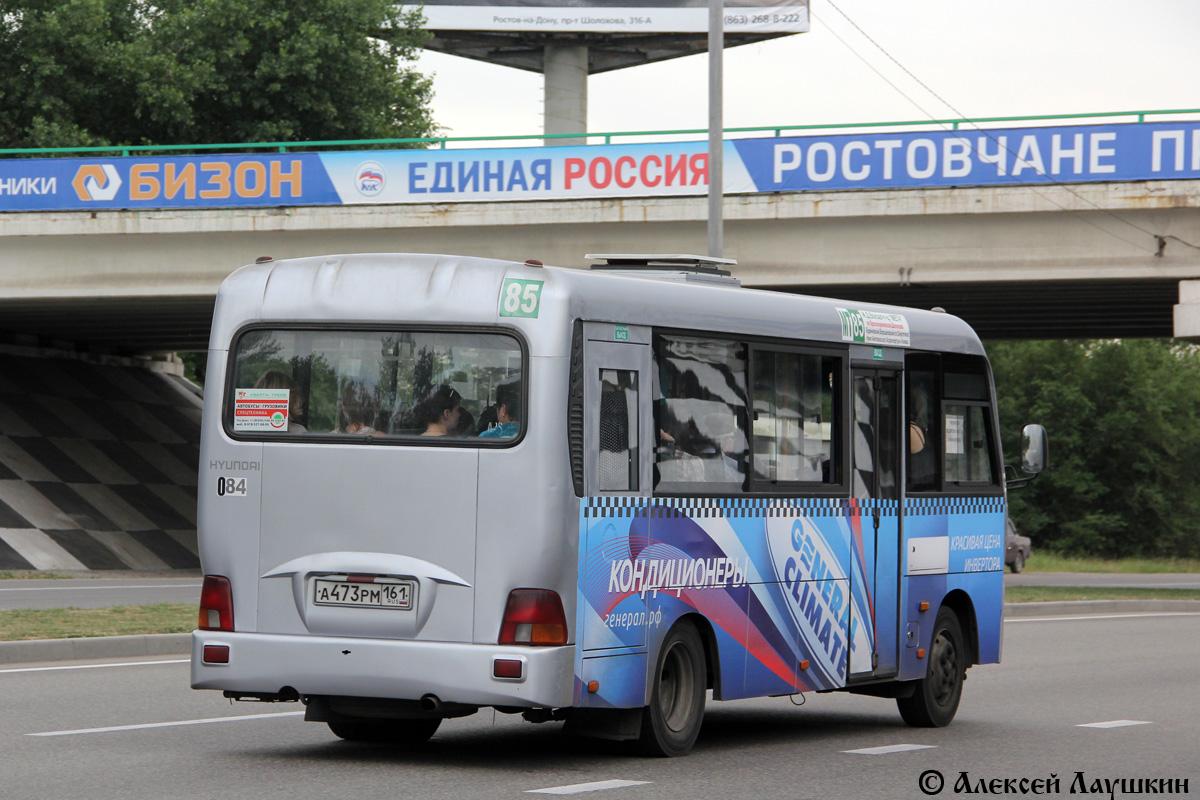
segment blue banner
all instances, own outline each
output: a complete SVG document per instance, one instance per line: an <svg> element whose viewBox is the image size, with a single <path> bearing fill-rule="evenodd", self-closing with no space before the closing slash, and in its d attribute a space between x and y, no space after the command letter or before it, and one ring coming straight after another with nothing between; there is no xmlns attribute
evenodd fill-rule
<svg viewBox="0 0 1200 800"><path fill-rule="evenodd" d="M1189 122L904 133L892 133L742 140L734 143L758 192L1009 185L1200 178L1200 123Z"/></svg>
<svg viewBox="0 0 1200 800"><path fill-rule="evenodd" d="M0 211L151 209L464 202L701 195L708 193L707 142L447 150L441 149L247 155L0 160ZM1200 121L1032 128L857 134L727 140L724 147L724 190L727 194L963 186L998 186L1200 178Z"/></svg>

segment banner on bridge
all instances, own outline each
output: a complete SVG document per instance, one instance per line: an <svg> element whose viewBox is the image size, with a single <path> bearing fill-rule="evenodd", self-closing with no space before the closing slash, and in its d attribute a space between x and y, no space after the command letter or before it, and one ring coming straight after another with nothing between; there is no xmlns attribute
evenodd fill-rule
<svg viewBox="0 0 1200 800"><path fill-rule="evenodd" d="M0 211L151 209L472 202L697 195L708 193L707 142L462 150L408 150L174 157L12 159L0 161ZM955 131L858 134L727 140L724 146L724 191L729 194L961 186L1002 186L1200 178L1200 122L1183 122Z"/></svg>

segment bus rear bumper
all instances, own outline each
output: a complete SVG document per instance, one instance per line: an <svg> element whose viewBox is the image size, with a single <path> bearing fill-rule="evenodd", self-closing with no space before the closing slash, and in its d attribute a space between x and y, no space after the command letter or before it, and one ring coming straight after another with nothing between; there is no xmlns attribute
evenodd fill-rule
<svg viewBox="0 0 1200 800"><path fill-rule="evenodd" d="M415 701L431 693L443 702L478 706L563 707L572 705L574 686L574 647L519 647L475 644L205 631L195 631L192 638L191 687L253 694L275 695L288 686L302 696L316 695L389 698ZM521 678L496 678L493 674L496 659L521 661ZM213 658L227 657L228 663L205 661L205 646L229 649L208 651Z"/></svg>

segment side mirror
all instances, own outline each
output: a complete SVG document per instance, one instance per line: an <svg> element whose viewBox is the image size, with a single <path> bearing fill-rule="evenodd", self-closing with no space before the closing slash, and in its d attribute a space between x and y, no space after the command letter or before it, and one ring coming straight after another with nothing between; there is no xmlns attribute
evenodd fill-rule
<svg viewBox="0 0 1200 800"><path fill-rule="evenodd" d="M1044 426L1037 424L1030 424L1023 427L1022 438L1022 449L1021 468L1024 473L1031 474L1040 473L1048 467L1049 461L1048 440Z"/></svg>

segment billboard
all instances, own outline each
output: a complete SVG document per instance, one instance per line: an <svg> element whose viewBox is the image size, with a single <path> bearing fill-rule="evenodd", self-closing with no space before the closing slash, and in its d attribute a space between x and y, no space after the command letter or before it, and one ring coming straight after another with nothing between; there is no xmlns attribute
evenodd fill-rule
<svg viewBox="0 0 1200 800"><path fill-rule="evenodd" d="M480 31L554 33L705 33L708 29L708 4L706 0L428 0L422 4L402 6L403 11L420 11L426 19L425 28L435 31ZM724 30L731 34L749 33L770 34L800 33L809 31L809 0L724 0Z"/></svg>
<svg viewBox="0 0 1200 800"><path fill-rule="evenodd" d="M0 160L0 211L196 208L472 202L705 195L708 187L707 141L481 149L377 150L273 154ZM1200 121L951 131L898 132L739 139L724 141L723 191L728 194L968 186L1004 186L1200 178Z"/></svg>

